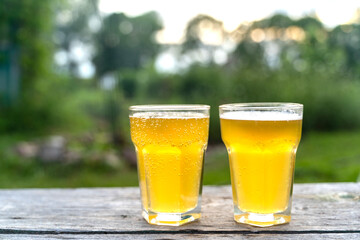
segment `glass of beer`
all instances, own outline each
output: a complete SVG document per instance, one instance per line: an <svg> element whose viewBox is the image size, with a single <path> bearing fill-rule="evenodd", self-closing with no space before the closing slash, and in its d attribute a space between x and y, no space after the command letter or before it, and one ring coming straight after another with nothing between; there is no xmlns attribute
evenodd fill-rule
<svg viewBox="0 0 360 240"><path fill-rule="evenodd" d="M178 226L195 220L200 218L202 179L204 158L204 154L207 147L209 124L209 111L210 107L206 105L140 105L130 107L130 120L131 138L136 150L139 182L142 202L142 215L148 223L158 225L167 225Z"/></svg>
<svg viewBox="0 0 360 240"><path fill-rule="evenodd" d="M238 104L226 104L219 107L222 140L226 146L229 157L234 207L234 218L236 222L262 227L288 223L291 219L291 213L292 191L295 161L297 148L301 137L303 108L303 104L289 103L242 103Z"/></svg>

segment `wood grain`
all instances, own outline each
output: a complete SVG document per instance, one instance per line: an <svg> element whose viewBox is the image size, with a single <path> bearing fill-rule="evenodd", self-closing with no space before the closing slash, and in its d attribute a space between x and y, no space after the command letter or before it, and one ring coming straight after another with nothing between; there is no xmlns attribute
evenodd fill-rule
<svg viewBox="0 0 360 240"><path fill-rule="evenodd" d="M135 237L131 239L178 239L187 234L191 234L192 239L212 236L216 239L227 239L235 236L241 236L245 239L261 239L264 234L266 240L275 235L278 240L290 235L305 236L316 235L321 239L341 239L345 233L347 239L359 239L360 229L360 183L333 183L331 184L294 184L292 220L290 224L267 228L259 228L238 224L233 221L233 208L230 186L205 186L203 192L202 217L200 221L179 227L170 227L149 225L142 219L139 192L138 188L99 188L77 189L42 189L0 190L0 236L21 236L27 239L50 239L45 236L62 237L59 239L71 239L84 237L88 239L110 239L117 236L126 239L130 236ZM323 238L326 234L330 238Z"/></svg>
<svg viewBox="0 0 360 240"><path fill-rule="evenodd" d="M126 240L142 239L143 240L166 240L189 239L193 239L195 240L200 239L223 240L234 240L232 239L241 240L287 240L292 239L299 240L308 239L315 240L313 239L326 240L340 239L343 240L360 240L360 233L356 234L311 234L283 235L276 234L271 235L267 234L211 234L207 235L199 234L184 234L180 235L166 234L157 235L153 234L149 235L140 234L60 234L30 235L15 234L10 236L5 234L0 234L0 239L12 239L35 240L65 239L76 239L99 240L121 239Z"/></svg>

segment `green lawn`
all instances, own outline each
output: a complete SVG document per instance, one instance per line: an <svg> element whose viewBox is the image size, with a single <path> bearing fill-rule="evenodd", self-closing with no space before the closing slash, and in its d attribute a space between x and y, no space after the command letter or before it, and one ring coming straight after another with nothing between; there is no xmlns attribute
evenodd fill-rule
<svg viewBox="0 0 360 240"><path fill-rule="evenodd" d="M339 182L360 181L360 131L356 131L352 132L322 133L314 133L304 136L303 140L300 144L297 157L295 176L295 182Z"/></svg>
<svg viewBox="0 0 360 240"><path fill-rule="evenodd" d="M130 168L124 165L116 168L107 165L102 162L95 162L85 161L73 164L44 164L39 162L34 159L20 159L13 154L10 146L22 137L2 137L0 140L0 146L2 150L0 154L1 159L0 164L0 187L5 188L55 187L103 187L126 186L133 186L137 185L137 177L136 170ZM352 132L316 133L309 133L302 138L297 156L296 165L295 182L332 182L355 181L359 178L360 168L360 131ZM230 184L230 179L227 154L224 145L218 145L216 146L210 146L206 156L204 174L204 184Z"/></svg>

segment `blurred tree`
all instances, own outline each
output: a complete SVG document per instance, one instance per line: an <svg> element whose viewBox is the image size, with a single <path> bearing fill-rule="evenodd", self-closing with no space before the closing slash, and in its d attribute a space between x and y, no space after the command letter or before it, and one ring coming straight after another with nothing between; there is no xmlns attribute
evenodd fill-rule
<svg viewBox="0 0 360 240"><path fill-rule="evenodd" d="M268 18L262 19L263 20L253 22L251 26L251 29L262 28L269 28L273 27L280 28L286 28L292 25L293 24L293 20L286 15L280 14L276 14Z"/></svg>
<svg viewBox="0 0 360 240"><path fill-rule="evenodd" d="M345 56L343 65L342 63L343 70L348 72L354 75L354 77L359 78L360 76L360 24L352 24L350 25L344 25L338 26L331 31L329 35L329 40L330 48L335 48L343 51Z"/></svg>
<svg viewBox="0 0 360 240"><path fill-rule="evenodd" d="M237 67L244 68L250 67L253 68L261 69L268 66L265 63L265 56L264 58L265 52L264 48L262 45L251 40L242 40L237 46L234 52L233 53L234 57L233 55L232 59L237 59Z"/></svg>
<svg viewBox="0 0 360 240"><path fill-rule="evenodd" d="M122 13L118 13L112 14L105 18L101 29L96 36L96 53L93 59L93 62L96 67L96 75L101 76L122 69L130 68L133 69L138 69L155 57L159 50L159 46L155 39L155 34L162 28L162 24L156 12L150 12L137 17L131 18Z"/></svg>
<svg viewBox="0 0 360 240"><path fill-rule="evenodd" d="M54 6L54 2L49 0L42 1L32 0L23 1L19 0L1 0L0 9L0 45L1 51L10 51L14 50L17 53L13 56L17 59L11 63L19 66L12 66L18 73L21 83L18 84L19 92L19 97L15 103L5 108L2 101L0 107L4 108L0 112L0 129L11 130L22 130L39 129L42 125L54 120L54 112L50 110L51 99L44 99L47 92L46 84L51 79L52 59L52 53L53 45L51 41L51 35L53 27L53 18L52 11ZM1 83L7 80L2 78Z"/></svg>
<svg viewBox="0 0 360 240"><path fill-rule="evenodd" d="M127 135L120 126L127 126L124 122L124 108L127 104L125 102L126 98L133 97L137 91L136 72L146 65L149 61L153 61L159 50L159 46L156 42L155 37L156 32L163 27L156 12L150 12L137 17L131 18L122 13L115 13L104 18L101 29L95 36L95 54L92 60L96 68L96 74L104 84L107 78L114 82L112 88L107 94L105 112L106 119L109 124L109 129L113 144L119 149L126 145ZM114 77L119 75L119 79Z"/></svg>
<svg viewBox="0 0 360 240"><path fill-rule="evenodd" d="M323 58L329 57L329 48L327 43L328 35L327 31L319 20L312 17L305 17L297 20L293 20L287 16L281 14L277 14L273 16L253 23L246 27L241 25L233 34L238 43L232 58L233 62L235 62L237 67L253 68L259 70L272 71L286 65L297 68L303 68L306 64L310 67L317 67L318 65L328 61Z"/></svg>
<svg viewBox="0 0 360 240"><path fill-rule="evenodd" d="M304 130L312 129L325 130L353 128L358 125L360 115L357 109L360 103L356 93L359 89L353 85L349 84L349 80L359 79L355 73L359 73L360 50L358 25L352 25L340 26L331 31L325 28L318 19L311 17L306 17L296 20L280 14L275 16L252 23L247 26L240 26L235 35L238 42L237 47L231 58L233 67L233 93L229 96L235 96L244 101L288 101L301 102L305 104L304 123Z"/></svg>
<svg viewBox="0 0 360 240"><path fill-rule="evenodd" d="M181 46L183 54L190 54L195 55L194 59L196 59L200 62L204 62L215 63L215 51L220 48L225 41L227 37L226 31L224 30L222 22L217 20L210 16L206 15L199 15L189 21L186 28L185 33L185 37L184 41Z"/></svg>
<svg viewBox="0 0 360 240"><path fill-rule="evenodd" d="M231 58L233 64L235 63L236 67L257 69L257 71L264 70L269 71L268 67L274 66L278 67L279 65L278 58L282 51L287 45L289 43L283 40L285 36L285 30L294 24L292 19L287 16L281 14L277 14L271 17L256 21L247 26L240 25L238 29L233 32L232 34L238 42L238 44Z"/></svg>
<svg viewBox="0 0 360 240"><path fill-rule="evenodd" d="M92 51L94 43L94 34L99 31L101 24L101 17L98 8L98 0L63 0L59 1L56 1L57 5L56 14L56 26L53 37L59 54L63 59L62 64L69 73L75 76L79 76L79 65L81 63L74 53L79 47L83 51L87 51L85 54L89 55L88 58L92 57Z"/></svg>

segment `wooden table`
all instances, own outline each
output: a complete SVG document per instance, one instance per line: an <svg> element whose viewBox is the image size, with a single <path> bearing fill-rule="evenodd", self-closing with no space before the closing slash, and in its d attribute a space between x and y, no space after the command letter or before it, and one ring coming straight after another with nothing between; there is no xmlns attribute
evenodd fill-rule
<svg viewBox="0 0 360 240"><path fill-rule="evenodd" d="M230 186L205 186L203 191L202 216L200 221L177 227L151 226L142 219L138 188L97 188L75 189L38 189L0 190L0 239L234 239L331 239L360 239L360 183L333 183L331 184L295 184L294 189L292 215L292 222L289 224L266 228L259 228L238 224L233 221L233 208Z"/></svg>

